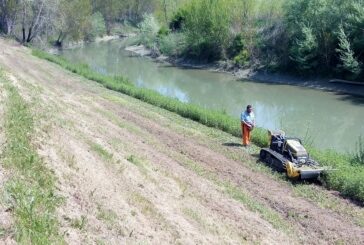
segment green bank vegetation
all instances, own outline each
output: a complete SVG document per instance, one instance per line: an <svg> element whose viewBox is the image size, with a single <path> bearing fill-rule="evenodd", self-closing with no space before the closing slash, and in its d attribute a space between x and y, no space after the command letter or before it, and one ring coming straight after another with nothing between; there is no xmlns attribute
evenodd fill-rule
<svg viewBox="0 0 364 245"><path fill-rule="evenodd" d="M156 55L162 53L169 56L186 58L207 62L221 60L226 61L227 68L246 67L271 71L287 72L307 76L327 76L364 81L364 31L364 0L46 0L0 0L0 33L14 37L23 43L63 45L64 42L91 41L100 35L118 35L139 29L138 42L154 50Z"/></svg>
<svg viewBox="0 0 364 245"><path fill-rule="evenodd" d="M15 238L18 243L23 244L61 244L63 241L58 230L58 222L55 213L56 207L60 204L61 200L55 193L55 178L49 169L47 169L31 142L34 130L32 114L28 105L19 94L14 86L12 86L5 76L3 71L0 69L0 81L5 84L7 97L4 125L6 140L5 148L1 155L1 161L4 166L11 170L12 174L9 180L5 185L5 199L15 219Z"/></svg>
<svg viewBox="0 0 364 245"><path fill-rule="evenodd" d="M189 0L175 9L168 21L156 18L154 13L144 16L143 22L139 25L141 32L140 43L167 55L205 61L227 60L231 68L238 67L250 67L272 71L283 71L306 76L311 75L332 76L363 81L364 76L363 69L364 56L362 51L364 47L364 0L271 0L267 1L257 0Z"/></svg>
<svg viewBox="0 0 364 245"><path fill-rule="evenodd" d="M136 87L126 79L122 77L114 77L102 75L90 69L87 65L70 63L66 59L37 50L33 50L34 55L55 63L72 72L99 83L109 89L117 91L178 114L183 117L199 122L207 126L216 128L229 133L237 137L241 136L240 120L222 112L205 109L193 104L184 103L172 98L166 97L148 89ZM323 165L332 167L336 169L323 177L324 184L327 188L338 190L344 195L360 201L364 201L364 175L363 150L363 142L359 141L356 153L350 154L342 154L332 151L321 151L313 148L309 149L311 155ZM253 133L252 141L258 146L263 147L267 145L267 134L265 129L257 128Z"/></svg>
<svg viewBox="0 0 364 245"><path fill-rule="evenodd" d="M93 41L97 36L110 35L118 35L130 31L130 27L141 21L144 13L154 13L162 18L167 17L166 13L170 11L170 4L177 1L163 0L31 0L0 0L0 34L8 35L15 38L25 44L31 43L38 45L50 44L58 46L62 46L65 42L86 41ZM178 0L183 4L183 0Z"/></svg>

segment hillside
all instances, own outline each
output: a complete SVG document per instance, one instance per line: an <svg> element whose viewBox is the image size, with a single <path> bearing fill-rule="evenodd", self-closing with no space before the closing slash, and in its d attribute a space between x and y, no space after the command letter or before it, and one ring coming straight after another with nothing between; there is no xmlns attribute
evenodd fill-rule
<svg viewBox="0 0 364 245"><path fill-rule="evenodd" d="M16 98L27 105L34 129L28 137L31 145L39 156L39 162L48 171L51 178L55 177L55 195L62 198L51 215L56 217L54 236L57 241L64 241L69 244L143 244L234 244L251 243L274 244L325 244L329 243L364 244L364 212L362 208L332 192L326 190L315 184L294 185L275 174L256 160L257 147L246 149L236 146L241 140L216 129L210 128L117 92L110 91L96 83L68 72L56 65L32 56L30 50L11 41L0 39L1 94L0 115L1 130L0 135L1 148L5 148L11 140L6 122L11 106L12 94L19 94L21 98ZM13 244L15 240L23 242L29 239L34 242L32 235L25 232L29 227L16 212L18 203L5 183L24 176L10 164L5 164L2 157L0 168L0 188L8 197L7 202L0 202L0 243ZM34 216L41 215L43 209L33 210ZM30 167L30 172L37 169Z"/></svg>

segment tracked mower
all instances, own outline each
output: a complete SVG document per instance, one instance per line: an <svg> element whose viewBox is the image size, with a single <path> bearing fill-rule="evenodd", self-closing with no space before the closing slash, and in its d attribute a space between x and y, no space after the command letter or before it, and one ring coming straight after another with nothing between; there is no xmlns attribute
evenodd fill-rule
<svg viewBox="0 0 364 245"><path fill-rule="evenodd" d="M267 164L273 168L280 172L286 172L287 176L292 179L316 179L327 169L320 167L318 163L312 159L310 157L305 148L303 147L302 142L299 138L286 137L284 131L268 131L270 147L261 149L260 154L260 159Z"/></svg>

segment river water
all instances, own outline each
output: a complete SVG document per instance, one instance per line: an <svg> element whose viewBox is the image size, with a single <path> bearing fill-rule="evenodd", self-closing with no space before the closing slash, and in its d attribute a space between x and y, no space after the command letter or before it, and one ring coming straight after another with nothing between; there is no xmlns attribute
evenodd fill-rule
<svg viewBox="0 0 364 245"><path fill-rule="evenodd" d="M314 146L323 149L334 149L341 152L350 152L354 150L360 134L364 137L364 100L350 95L339 95L335 93L296 86L236 80L232 75L196 69L177 68L167 64L158 63L148 58L134 56L129 52L125 50L125 40L113 40L106 42L92 43L85 46L62 51L62 55L73 62L87 63L93 69L104 74L117 75L122 75L127 77L138 86L153 89L164 95L176 98L183 102L195 103L203 107L222 110L229 114L239 118L241 112L247 104L252 104L255 111L258 126L269 129L284 129L287 135L299 137L308 141L312 141Z"/></svg>

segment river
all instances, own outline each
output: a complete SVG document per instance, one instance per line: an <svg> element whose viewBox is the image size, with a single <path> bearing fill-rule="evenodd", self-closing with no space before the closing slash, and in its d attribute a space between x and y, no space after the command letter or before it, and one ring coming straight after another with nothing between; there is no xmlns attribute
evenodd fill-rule
<svg viewBox="0 0 364 245"><path fill-rule="evenodd" d="M176 98L183 102L194 103L206 108L210 108L224 111L229 114L239 118L241 112L247 104L252 104L255 111L258 126L269 129L284 129L287 135L300 137L308 142L313 142L313 146L322 149L332 149L342 152L352 152L355 148L360 135L364 136L364 100L356 97L296 86L238 80L232 75L197 69L188 69L175 67L168 64L158 63L149 58L133 56L130 52L125 51L125 40L113 40L105 42L92 43L79 47L62 51L62 55L72 62L88 63L91 68L103 74L122 75L127 77L138 86L153 89L164 95Z"/></svg>

